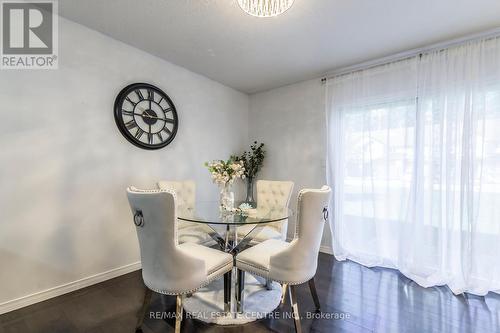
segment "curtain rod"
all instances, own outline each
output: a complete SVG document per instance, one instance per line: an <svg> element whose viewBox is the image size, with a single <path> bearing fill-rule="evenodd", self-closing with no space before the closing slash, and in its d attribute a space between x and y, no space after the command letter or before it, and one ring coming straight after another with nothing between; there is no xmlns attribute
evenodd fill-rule
<svg viewBox="0 0 500 333"><path fill-rule="evenodd" d="M367 61L342 68L328 72L321 78L321 82L325 84L328 79L338 76L381 65L399 61L420 55L462 44L476 39L489 38L494 38L500 36L500 27L478 33L472 34L457 38L406 51L401 52L380 58Z"/></svg>

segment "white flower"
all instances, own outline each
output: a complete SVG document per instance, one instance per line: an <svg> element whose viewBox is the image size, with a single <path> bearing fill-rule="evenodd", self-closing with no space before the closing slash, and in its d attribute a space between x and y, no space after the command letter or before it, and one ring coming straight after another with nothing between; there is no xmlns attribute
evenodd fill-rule
<svg viewBox="0 0 500 333"><path fill-rule="evenodd" d="M239 208L241 211L245 211L253 208L252 207L250 204L246 203L242 203L239 207Z"/></svg>

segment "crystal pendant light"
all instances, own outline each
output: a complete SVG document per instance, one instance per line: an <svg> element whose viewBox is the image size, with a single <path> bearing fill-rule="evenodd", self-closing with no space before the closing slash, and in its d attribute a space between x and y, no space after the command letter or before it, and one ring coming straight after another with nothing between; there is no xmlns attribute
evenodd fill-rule
<svg viewBox="0 0 500 333"><path fill-rule="evenodd" d="M247 13L253 16L262 17L269 17L276 16L281 14L290 8L293 4L295 0L238 0L239 6Z"/></svg>

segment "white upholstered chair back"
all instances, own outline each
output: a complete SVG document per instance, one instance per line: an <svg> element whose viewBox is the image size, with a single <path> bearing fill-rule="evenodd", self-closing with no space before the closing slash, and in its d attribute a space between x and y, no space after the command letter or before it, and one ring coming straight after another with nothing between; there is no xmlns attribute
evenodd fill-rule
<svg viewBox="0 0 500 333"><path fill-rule="evenodd" d="M294 187L294 183L290 181L280 181L258 180L256 184L257 192L257 210L281 210L289 207L290 198ZM268 225L278 230L282 235L282 239L286 240L288 220Z"/></svg>
<svg viewBox="0 0 500 333"><path fill-rule="evenodd" d="M298 196L297 209L297 218L295 238L285 250L278 253L270 258L270 274L276 281L286 281L292 284L297 284L305 282L314 277L317 267L317 260L321 242L324 227L328 214L328 206L331 190L328 186L324 186L320 189L305 189L301 190Z"/></svg>
<svg viewBox="0 0 500 333"><path fill-rule="evenodd" d="M143 279L147 287L151 290L165 294L181 294L197 288L206 278L205 260L199 259L180 249L177 243L176 193L172 190L141 190L131 187L126 191L134 219L140 247Z"/></svg>
<svg viewBox="0 0 500 333"><path fill-rule="evenodd" d="M157 185L159 189L174 189L177 197L177 203L179 207L194 208L196 200L196 185L194 181L190 180L184 181L159 181Z"/></svg>
<svg viewBox="0 0 500 333"><path fill-rule="evenodd" d="M196 183L191 180L186 180L184 181L159 181L157 184L158 188L164 190L168 189L172 189L175 191L177 199L177 210L189 209L193 209L195 207L196 199ZM188 227L193 226L193 223L188 222L184 221L179 221L178 225L178 229L184 229ZM185 239L185 235L180 236L181 240Z"/></svg>

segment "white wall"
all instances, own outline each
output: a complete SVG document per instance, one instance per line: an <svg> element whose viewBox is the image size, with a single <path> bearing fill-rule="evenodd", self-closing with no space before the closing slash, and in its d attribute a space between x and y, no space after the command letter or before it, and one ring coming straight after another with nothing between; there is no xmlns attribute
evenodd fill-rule
<svg viewBox="0 0 500 333"><path fill-rule="evenodd" d="M127 185L151 186L159 179L177 179L194 178L198 183L200 199L207 199L217 194L202 163L208 159L225 158L244 149L247 143L248 96L86 28L61 18L59 32L59 70L0 71L0 298L0 313L27 303L12 300L117 268L136 263L139 259L138 246L125 193ZM166 148L156 151L141 150L130 144L121 136L114 122L112 108L117 93L126 85L134 82L150 82L163 89L172 99L179 113L180 125L176 139Z"/></svg>
<svg viewBox="0 0 500 333"><path fill-rule="evenodd" d="M290 204L295 210L297 194L299 190L306 187L318 188L326 183L326 147L325 106L324 87L318 78L256 94L250 96L249 129L249 139L265 142L267 153L265 164L258 178L262 179L291 180L295 182L294 193ZM322 244L322 251L330 251L330 231L325 227ZM288 237L292 239L294 230L294 219L292 219L288 228Z"/></svg>

